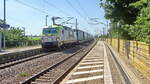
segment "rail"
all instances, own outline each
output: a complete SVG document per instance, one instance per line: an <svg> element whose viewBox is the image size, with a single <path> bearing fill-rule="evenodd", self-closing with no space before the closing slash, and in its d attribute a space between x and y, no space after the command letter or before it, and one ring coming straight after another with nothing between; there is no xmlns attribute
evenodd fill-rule
<svg viewBox="0 0 150 84"><path fill-rule="evenodd" d="M62 59L64 60L59 61L56 63L47 68L40 72L30 77L24 81L21 82L21 84L30 84L30 83L44 74L45 74L54 68L63 63L74 56L75 55L84 50L86 48L82 48L84 49L81 49L76 52L70 56L66 58ZM66 71L62 74L64 75L62 75L58 77L57 77L55 81L52 82L55 84L56 84L62 80L63 77L64 79L65 74L66 74L79 62L84 56L76 63L74 63L76 64L70 67L72 68L70 68ZM94 46L96 43L89 49L91 50ZM87 51L85 55L88 53Z"/></svg>

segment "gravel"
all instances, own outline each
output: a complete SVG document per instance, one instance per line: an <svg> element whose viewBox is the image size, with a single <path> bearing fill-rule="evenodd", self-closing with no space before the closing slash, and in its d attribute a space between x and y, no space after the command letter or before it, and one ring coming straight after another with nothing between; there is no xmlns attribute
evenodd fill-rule
<svg viewBox="0 0 150 84"><path fill-rule="evenodd" d="M68 56L72 54L83 47L84 46L77 46L60 52L58 52L54 53L40 58L35 59L25 62L19 64L11 67L0 70L0 84L19 84L20 81L24 80L29 77L32 76L32 75L37 73L51 65L56 62L56 58L57 60L65 56ZM25 73L25 76L23 76L20 74Z"/></svg>
<svg viewBox="0 0 150 84"><path fill-rule="evenodd" d="M53 83L57 78L61 76L70 68L75 64L79 61L77 60L80 60L87 52L88 51L90 50L91 46L90 46L85 49L81 51L83 52L80 52L75 55L69 59L57 66L51 70L49 70L51 71L46 74L44 74L44 75L44 76L40 76L41 77L49 77L53 79L47 79L49 80L44 79L46 82L47 80L49 84L53 84ZM48 75L49 76L45 76L45 75ZM36 79L35 82L37 82ZM49 81L50 80L52 81Z"/></svg>

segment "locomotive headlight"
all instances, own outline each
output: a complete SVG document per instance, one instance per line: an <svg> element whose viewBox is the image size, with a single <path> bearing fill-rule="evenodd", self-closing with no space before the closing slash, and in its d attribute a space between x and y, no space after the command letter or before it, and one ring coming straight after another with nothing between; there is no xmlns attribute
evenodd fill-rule
<svg viewBox="0 0 150 84"><path fill-rule="evenodd" d="M58 37L57 36L56 41L59 41L61 39Z"/></svg>

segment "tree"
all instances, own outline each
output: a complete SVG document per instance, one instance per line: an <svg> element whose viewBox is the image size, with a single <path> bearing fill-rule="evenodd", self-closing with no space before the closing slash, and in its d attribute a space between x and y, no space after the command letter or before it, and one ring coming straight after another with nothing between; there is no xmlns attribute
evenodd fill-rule
<svg viewBox="0 0 150 84"><path fill-rule="evenodd" d="M100 6L104 8L105 10L105 15L106 19L110 19L109 20L117 22L121 20L124 24L134 24L132 23L136 20L136 16L138 15L139 10L136 8L132 6L130 6L130 2L131 3L138 1L139 0L101 0Z"/></svg>
<svg viewBox="0 0 150 84"><path fill-rule="evenodd" d="M110 31L115 38L118 33L119 32L120 37L124 39L135 40L137 40L147 42L149 43L150 41L150 12L150 8L148 0L100 0L100 7L103 7L105 10L105 18L110 20L111 22L111 24L115 25L114 27L113 25L109 31L109 33ZM117 25L118 23L120 24L119 26Z"/></svg>
<svg viewBox="0 0 150 84"><path fill-rule="evenodd" d="M146 5L143 4L147 3L146 0L142 0L137 2L133 4L131 4L140 9L140 14L137 18L137 20L136 20L134 25L130 26L130 32L131 30L130 34L132 37L136 37L133 39L137 40L142 41L149 43L150 43L150 6L148 4Z"/></svg>

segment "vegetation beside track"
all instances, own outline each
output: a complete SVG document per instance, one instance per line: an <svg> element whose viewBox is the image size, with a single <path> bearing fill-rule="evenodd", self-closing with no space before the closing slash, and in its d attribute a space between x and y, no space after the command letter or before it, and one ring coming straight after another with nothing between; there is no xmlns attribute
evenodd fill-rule
<svg viewBox="0 0 150 84"><path fill-rule="evenodd" d="M133 40L140 41L148 43L150 43L150 4L149 0L100 0L100 6L104 8L105 10L105 18L109 20L110 20L110 24L109 35L110 36L114 38L119 38L129 40Z"/></svg>
<svg viewBox="0 0 150 84"><path fill-rule="evenodd" d="M41 42L41 38L37 36L25 36L25 31L20 27L9 27L11 28L6 29L8 30L0 29L0 34L3 36L1 37L5 36L6 44L6 48L10 48L19 47L28 46L39 45ZM4 23L3 22L3 20L0 20L0 24ZM2 39L3 41L3 38Z"/></svg>

